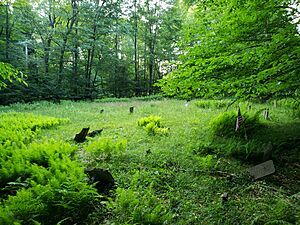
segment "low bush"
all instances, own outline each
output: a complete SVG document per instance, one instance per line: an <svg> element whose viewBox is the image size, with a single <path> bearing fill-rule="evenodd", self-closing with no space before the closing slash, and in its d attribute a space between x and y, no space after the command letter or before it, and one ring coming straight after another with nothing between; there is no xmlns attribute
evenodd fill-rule
<svg viewBox="0 0 300 225"><path fill-rule="evenodd" d="M156 116L154 116L150 115L152 116L142 118L138 120L138 125L145 128L144 129L147 131L148 134L156 135L154 134L167 135L169 131L169 129L167 128L161 127L161 121L160 123L161 118Z"/></svg>
<svg viewBox="0 0 300 225"><path fill-rule="evenodd" d="M127 141L125 139L121 139L116 141L114 141L110 138L100 138L97 140L92 142L85 145L84 147L86 150L88 152L92 154L94 158L108 159L108 160L114 155L118 155L123 151L125 150L127 145Z"/></svg>
<svg viewBox="0 0 300 225"><path fill-rule="evenodd" d="M40 129L49 128L58 125L62 123L68 122L68 119L60 119L49 117L39 115L35 115L27 113L8 112L10 113L1 113L0 116L1 117L0 124L0 145L10 145L14 143L23 144L21 143L27 144L39 133Z"/></svg>
<svg viewBox="0 0 300 225"><path fill-rule="evenodd" d="M101 206L99 199L99 195L94 187L87 184L87 177L84 172L84 167L82 163L74 159L74 155L78 148L66 142L53 140L34 142L33 141L40 129L57 125L66 120L59 119L22 113L6 113L1 115L0 128L1 139L0 140L0 185L0 224L56 224L62 221L66 224L82 223L88 216L90 212Z"/></svg>
<svg viewBox="0 0 300 225"><path fill-rule="evenodd" d="M258 130L262 125L259 120L259 115L260 111L254 114L255 113L246 113L242 115L243 119L243 121L240 125L240 126L236 131L237 112L235 111L228 111L230 112L226 112L222 113L216 117L211 120L209 125L212 132L214 136L219 136L227 138L235 137L240 138L244 138L246 139L250 137L258 131Z"/></svg>
<svg viewBox="0 0 300 225"><path fill-rule="evenodd" d="M144 117L138 120L138 125L142 127L145 127L146 126L150 123L152 123L158 127L160 127L160 123L161 119L160 117L151 115L152 116L147 117Z"/></svg>
<svg viewBox="0 0 300 225"><path fill-rule="evenodd" d="M83 180L68 178L63 182L60 181L53 177L47 185L34 184L32 187L18 191L15 196L9 196L9 198L3 202L4 204L1 208L2 213L0 213L0 224L4 225L7 224L13 224L13 222L22 222L22 224L33 224L33 222L40 222L43 224L56 224L62 220L66 219L68 221L63 224L70 224L83 222L87 216L94 208L96 199L100 197L94 188L86 184ZM82 210L83 206L85 210Z"/></svg>

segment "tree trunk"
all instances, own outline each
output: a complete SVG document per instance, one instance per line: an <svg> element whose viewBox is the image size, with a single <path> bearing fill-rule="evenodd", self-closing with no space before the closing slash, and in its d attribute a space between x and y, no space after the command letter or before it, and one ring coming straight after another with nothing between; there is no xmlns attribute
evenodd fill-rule
<svg viewBox="0 0 300 225"><path fill-rule="evenodd" d="M73 0L71 1L72 9L72 17L67 19L67 31L64 35L63 33L63 43L61 47L59 63L58 80L58 86L60 92L61 90L62 82L63 78L64 60L64 56L68 39L69 34L72 32L73 26L77 19L76 19L78 11L77 4L77 0Z"/></svg>
<svg viewBox="0 0 300 225"><path fill-rule="evenodd" d="M9 60L9 53L10 37L9 21L9 5L10 4L6 3L6 29L5 28L6 34L6 43L5 58L8 63Z"/></svg>
<svg viewBox="0 0 300 225"><path fill-rule="evenodd" d="M61 47L60 55L59 64L58 79L58 86L61 87L62 83L63 72L64 62L64 55L66 47L67 42L68 38L67 40L67 36L66 34L63 38L63 43Z"/></svg>
<svg viewBox="0 0 300 225"><path fill-rule="evenodd" d="M72 89L73 95L78 96L78 88L79 84L77 82L79 77L78 70L79 53L79 49L78 36L78 28L77 30L78 24L78 20L76 20L75 27L76 27L75 32L74 42L73 59L73 67L72 69L73 73L71 81L72 85Z"/></svg>
<svg viewBox="0 0 300 225"><path fill-rule="evenodd" d="M118 62L117 64L118 60L118 34L116 30L115 39L115 60L116 60L114 73L113 78L114 85L113 86L114 95L117 97L118 97L117 92L117 82L118 66Z"/></svg>
<svg viewBox="0 0 300 225"><path fill-rule="evenodd" d="M53 35L49 36L46 43L45 42L46 46L44 48L44 55L45 71L45 76L47 77L49 73L49 65L50 53L50 49L52 40L52 36Z"/></svg>
<svg viewBox="0 0 300 225"><path fill-rule="evenodd" d="M135 0L134 3L134 64L135 82L135 95L138 96L140 95L140 85L139 80L138 65L137 50L138 52L137 39L138 32L137 15L137 0Z"/></svg>

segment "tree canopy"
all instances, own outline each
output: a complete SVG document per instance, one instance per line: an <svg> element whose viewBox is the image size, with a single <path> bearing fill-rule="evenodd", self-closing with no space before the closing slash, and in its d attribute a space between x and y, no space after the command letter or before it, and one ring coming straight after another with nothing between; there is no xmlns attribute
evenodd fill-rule
<svg viewBox="0 0 300 225"><path fill-rule="evenodd" d="M6 0L0 2L0 62L8 63L18 70L27 75L26 80L28 87L14 83L1 91L0 98L0 103L7 104L17 101L31 101L55 98L68 99L86 99L106 97L126 97L147 95L157 92L153 84L163 76L159 66L165 61L172 60L177 57L173 52L180 28L181 20L179 8L176 0L150 0L140 1L132 0L128 1L122 0L87 0L83 1L75 0L41 0L37 1L33 0L28 1L20 0Z"/></svg>
<svg viewBox="0 0 300 225"><path fill-rule="evenodd" d="M24 77L23 73L18 71L11 66L11 65L6 63L0 62L0 91L2 88L6 88L7 86L6 82L13 82L13 79L21 83L26 84L23 79Z"/></svg>
<svg viewBox="0 0 300 225"><path fill-rule="evenodd" d="M264 1L256 0L215 0L213 1L199 1L190 8L185 23L181 45L181 54L177 69L160 80L159 85L164 93L169 96L176 96L184 98L199 97L222 97L227 96L241 98L261 98L265 99L276 97L299 96L300 81L299 77L300 69L300 44L299 29L297 30L299 23L299 3L285 0L268 0Z"/></svg>
<svg viewBox="0 0 300 225"><path fill-rule="evenodd" d="M0 3L0 59L3 77L10 79L1 80L1 86L7 85L11 78L20 79L20 70L27 76L28 87L17 82L1 90L0 103L7 104L17 101L29 101L55 98L68 99L88 99L106 97L125 97L150 95L161 90L165 95L183 98L209 97L259 98L264 99L290 97L299 97L300 45L299 27L300 3L295 0L149 0L138 1L112 0L107 1L97 0L61 0L29 0L5 0Z"/></svg>

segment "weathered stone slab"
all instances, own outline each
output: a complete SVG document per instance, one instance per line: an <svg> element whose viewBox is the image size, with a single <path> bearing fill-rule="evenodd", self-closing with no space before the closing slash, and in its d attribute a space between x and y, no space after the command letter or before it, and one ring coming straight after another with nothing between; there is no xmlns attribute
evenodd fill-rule
<svg viewBox="0 0 300 225"><path fill-rule="evenodd" d="M272 160L269 160L265 162L257 165L249 169L250 176L254 179L252 180L256 180L258 179L269 175L274 173L275 172L275 168Z"/></svg>
<svg viewBox="0 0 300 225"><path fill-rule="evenodd" d="M103 130L104 129L98 129L100 130L95 130L90 133L87 134L88 137L94 137L101 134Z"/></svg>
<svg viewBox="0 0 300 225"><path fill-rule="evenodd" d="M86 139L87 133L88 135L89 128L83 128L80 133L75 135L74 141L79 142L77 143L81 143L85 141Z"/></svg>

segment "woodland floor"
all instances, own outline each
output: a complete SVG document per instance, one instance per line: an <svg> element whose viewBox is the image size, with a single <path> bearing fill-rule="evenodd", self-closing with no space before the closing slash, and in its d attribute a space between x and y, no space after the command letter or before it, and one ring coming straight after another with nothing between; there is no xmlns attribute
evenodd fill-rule
<svg viewBox="0 0 300 225"><path fill-rule="evenodd" d="M113 99L109 101L80 102L62 101L60 105L47 102L41 102L30 104L15 104L8 107L0 107L0 112L4 113L9 111L26 112L59 118L69 118L70 122L48 129L42 130L36 140L53 139L57 141L69 142L77 146L79 155L84 151L87 145L99 139L109 139L126 142L126 147L122 152L83 158L86 167L98 167L109 170L115 179L118 189L117 194L111 194L112 204L103 220L99 218L101 213L91 215L90 224L227 224L300 224L300 167L299 160L300 120L288 105L268 103L252 103L251 111L257 111L266 107L270 108L270 114L271 120L265 121L261 115L260 119L267 128L256 130L254 135L246 140L231 138L213 137L210 126L211 119L226 110L226 107L218 107L212 102L209 107L197 107L198 100L189 101L164 99L154 100L123 99L121 100ZM243 158L255 150L262 152L270 141L274 147L273 157L276 173L252 182L247 169L263 161L261 159ZM144 129L138 125L138 120L151 115L159 116L161 125L168 129L168 134L150 134ZM91 131L103 128L103 133L94 138L89 138L84 144L77 144L72 141L75 135L84 127L89 127ZM150 212L145 208L151 208L156 200L159 207ZM246 112L248 103L241 103L242 114ZM228 193L228 199L221 199L224 193ZM135 107L133 113L128 113L131 106ZM236 110L237 105L233 105L228 110ZM122 200L121 195L125 196L129 202ZM136 215L144 214L143 219ZM128 191L132 189L133 197ZM155 201L150 203L152 196ZM130 201L135 202L131 207Z"/></svg>

